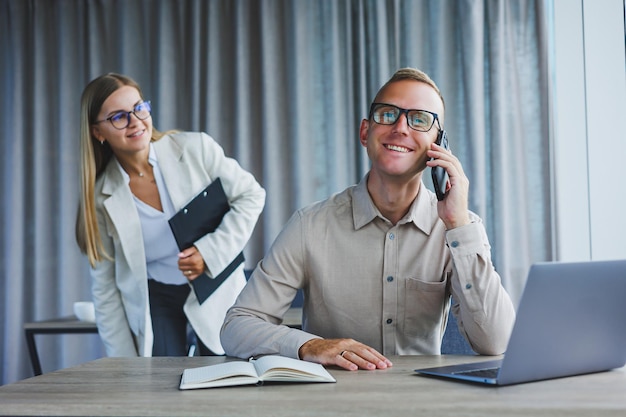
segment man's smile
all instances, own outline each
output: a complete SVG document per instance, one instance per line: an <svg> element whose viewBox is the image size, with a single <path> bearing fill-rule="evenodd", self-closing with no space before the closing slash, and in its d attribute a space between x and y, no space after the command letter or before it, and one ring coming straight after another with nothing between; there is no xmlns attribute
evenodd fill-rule
<svg viewBox="0 0 626 417"><path fill-rule="evenodd" d="M382 145L387 149L390 150L402 153L407 153L412 152L412 150L403 146L399 145L387 144Z"/></svg>

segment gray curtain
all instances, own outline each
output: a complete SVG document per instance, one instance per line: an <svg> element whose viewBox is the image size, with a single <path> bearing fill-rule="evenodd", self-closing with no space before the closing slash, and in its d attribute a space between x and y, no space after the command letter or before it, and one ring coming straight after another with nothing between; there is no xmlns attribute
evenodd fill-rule
<svg viewBox="0 0 626 417"><path fill-rule="evenodd" d="M90 280L86 261L74 242L74 221L78 195L78 122L80 93L88 81L105 72L120 72L137 79L154 106L153 118L156 128L206 131L213 136L267 189L267 205L246 251L249 269L260 259L292 212L360 180L370 165L358 141L358 125L379 86L397 69L408 65L422 69L434 77L447 101L446 124L453 152L460 157L470 181L470 208L484 218L492 244L494 260L507 288L517 302L530 263L552 258L552 233L548 120L547 24L542 0L384 0L213 0L0 0L0 114L2 187L0 257L3 278L0 284L0 384L32 376L23 333L23 323L70 315L73 301L90 299ZM97 336L41 336L37 340L44 372L94 359L104 354Z"/></svg>

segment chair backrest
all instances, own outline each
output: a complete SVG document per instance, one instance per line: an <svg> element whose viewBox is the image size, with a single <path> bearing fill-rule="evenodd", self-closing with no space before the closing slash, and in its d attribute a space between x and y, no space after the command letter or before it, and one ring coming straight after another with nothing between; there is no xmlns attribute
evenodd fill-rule
<svg viewBox="0 0 626 417"><path fill-rule="evenodd" d="M471 355L476 354L471 348L468 343L459 331L456 319L455 318L452 313L450 313L448 319L446 330L442 341L441 354L448 354Z"/></svg>

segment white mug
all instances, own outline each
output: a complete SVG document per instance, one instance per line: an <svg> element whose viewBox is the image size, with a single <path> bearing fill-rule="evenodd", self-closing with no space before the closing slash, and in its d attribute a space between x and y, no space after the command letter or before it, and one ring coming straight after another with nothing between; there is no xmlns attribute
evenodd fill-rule
<svg viewBox="0 0 626 417"><path fill-rule="evenodd" d="M93 302L89 301L80 301L74 303L73 307L74 313L80 321L95 322L95 308Z"/></svg>

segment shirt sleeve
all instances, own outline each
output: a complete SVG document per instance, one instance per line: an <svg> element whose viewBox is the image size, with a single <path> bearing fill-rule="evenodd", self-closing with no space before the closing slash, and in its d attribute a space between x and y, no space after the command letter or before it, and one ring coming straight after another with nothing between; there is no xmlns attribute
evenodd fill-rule
<svg viewBox="0 0 626 417"><path fill-rule="evenodd" d="M509 295L502 286L500 277L493 267L491 260L489 242L482 221L476 215L472 215L470 224L446 231L446 242L450 250L453 262L452 281L452 295L455 301L452 311L456 316L461 332L465 334L472 348L479 354L492 355L501 354L505 351L515 318L515 310Z"/></svg>
<svg viewBox="0 0 626 417"><path fill-rule="evenodd" d="M261 355L277 354L298 359L298 350L302 344L318 336L282 325L282 319L296 295L297 290L302 287L304 278L301 222L299 213L295 213L274 242L267 255L259 264L233 306L227 313L221 332L221 343L227 355L245 358Z"/></svg>

